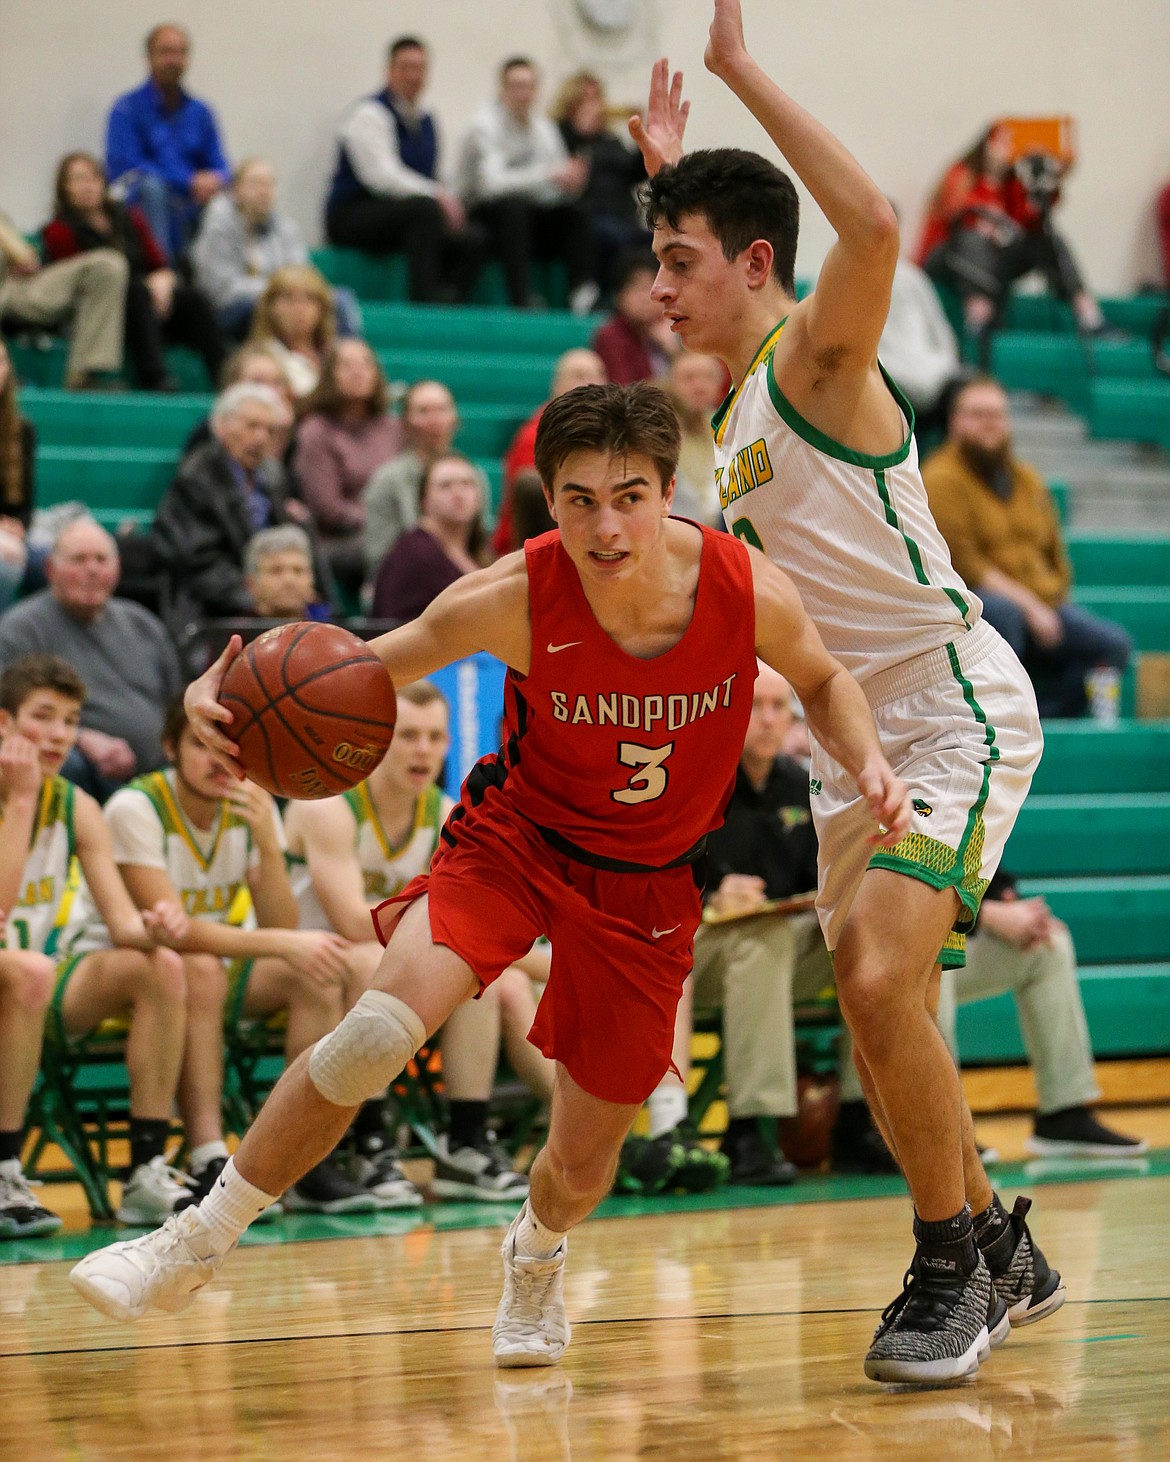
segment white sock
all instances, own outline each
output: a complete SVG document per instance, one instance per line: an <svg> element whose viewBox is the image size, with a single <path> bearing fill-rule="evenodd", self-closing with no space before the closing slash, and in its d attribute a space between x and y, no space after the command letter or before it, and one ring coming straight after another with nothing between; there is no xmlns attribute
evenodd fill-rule
<svg viewBox="0 0 1170 1462"><path fill-rule="evenodd" d="M533 1212L530 1201L526 1200L521 1216L516 1238L516 1249L526 1257L534 1259L545 1259L553 1257L559 1248L566 1235L545 1226Z"/></svg>
<svg viewBox="0 0 1170 1462"><path fill-rule="evenodd" d="M188 1161L188 1171L193 1176L198 1176L212 1160L221 1158L227 1159L229 1155L228 1149L224 1140L215 1140L200 1144L191 1150Z"/></svg>
<svg viewBox="0 0 1170 1462"><path fill-rule="evenodd" d="M249 1225L276 1200L275 1196L262 1192L240 1175L232 1157L214 1185L210 1194L201 1201L197 1211L211 1233L214 1252L225 1256Z"/></svg>
<svg viewBox="0 0 1170 1462"><path fill-rule="evenodd" d="M688 1111L687 1093L674 1077L669 1076L651 1093L646 1103L649 1117L649 1137L655 1138L674 1128L686 1119Z"/></svg>

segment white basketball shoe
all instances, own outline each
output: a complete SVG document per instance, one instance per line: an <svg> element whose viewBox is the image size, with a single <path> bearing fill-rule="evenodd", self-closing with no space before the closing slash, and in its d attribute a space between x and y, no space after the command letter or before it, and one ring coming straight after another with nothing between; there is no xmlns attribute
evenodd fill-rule
<svg viewBox="0 0 1170 1462"><path fill-rule="evenodd" d="M197 1291L214 1278L225 1256L214 1251L211 1233L195 1207L168 1218L161 1228L137 1239L115 1243L85 1256L69 1273L70 1283L89 1303L108 1317L123 1321L138 1319L151 1307L171 1313L181 1312L192 1302Z"/></svg>
<svg viewBox="0 0 1170 1462"><path fill-rule="evenodd" d="M568 1346L571 1330L564 1306L563 1281L568 1240L563 1239L556 1253L549 1258L535 1259L516 1253L516 1238L523 1209L508 1229L501 1248L504 1272L504 1288L492 1332L493 1348L496 1365L502 1368L549 1366L558 1362Z"/></svg>

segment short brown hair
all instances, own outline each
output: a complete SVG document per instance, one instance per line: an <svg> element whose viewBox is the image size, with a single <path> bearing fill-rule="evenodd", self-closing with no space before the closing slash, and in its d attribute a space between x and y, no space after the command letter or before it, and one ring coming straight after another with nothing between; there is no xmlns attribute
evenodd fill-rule
<svg viewBox="0 0 1170 1462"><path fill-rule="evenodd" d="M178 745L183 732L189 724L184 701L185 692L179 691L168 704L164 717L160 739L169 757L173 759L177 758Z"/></svg>
<svg viewBox="0 0 1170 1462"><path fill-rule="evenodd" d="M71 664L56 655L39 653L24 656L12 661L0 676L0 709L15 716L27 699L37 690L48 689L83 706L87 696L86 684Z"/></svg>
<svg viewBox="0 0 1170 1462"><path fill-rule="evenodd" d="M346 402L337 384L336 373L339 351L347 344L357 345L368 352L374 366L376 379L371 393L362 404L367 418L371 420L385 416L389 403L389 389L379 357L368 343L355 337L334 341L323 361L317 385L301 404L301 415L317 412L330 418L338 418Z"/></svg>
<svg viewBox="0 0 1170 1462"><path fill-rule="evenodd" d="M440 702L450 711L446 696L433 682L423 679L401 687L397 693L399 699L421 707Z"/></svg>
<svg viewBox="0 0 1170 1462"><path fill-rule="evenodd" d="M545 487L551 494L556 473L567 457L576 451L608 452L612 455L642 454L651 459L659 473L663 490L675 475L681 444L681 432L677 416L668 396L657 386L641 381L626 385L586 385L569 391L549 402L541 413L535 441L535 463Z"/></svg>

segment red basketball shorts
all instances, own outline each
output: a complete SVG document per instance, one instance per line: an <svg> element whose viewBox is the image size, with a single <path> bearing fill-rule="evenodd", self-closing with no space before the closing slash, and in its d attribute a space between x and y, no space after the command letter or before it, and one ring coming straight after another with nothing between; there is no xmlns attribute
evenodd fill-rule
<svg viewBox="0 0 1170 1462"><path fill-rule="evenodd" d="M494 798L449 820L431 869L373 911L375 929L384 944L407 906L426 893L432 938L461 956L486 988L543 933L552 945L551 973L528 1038L547 1057L562 1063L575 1082L593 1096L612 1103L642 1103L670 1066L676 1007L693 959L693 938L701 913L698 890L690 866L648 873L616 873L592 867L553 850L534 825Z"/></svg>

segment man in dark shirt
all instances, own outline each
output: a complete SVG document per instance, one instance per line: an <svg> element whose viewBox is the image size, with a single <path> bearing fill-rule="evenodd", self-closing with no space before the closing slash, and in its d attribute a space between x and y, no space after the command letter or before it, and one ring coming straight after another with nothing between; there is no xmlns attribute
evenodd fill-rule
<svg viewBox="0 0 1170 1462"><path fill-rule="evenodd" d="M758 912L767 901L813 893L817 885L817 842L811 819L807 771L781 751L794 723L791 687L779 674L761 664L736 782L723 827L710 836L706 908L715 922L703 922L696 934L692 981L694 1009L701 1012L721 1008L729 1123L723 1146L731 1162L731 1183L775 1186L793 1181L795 1172L764 1133L779 1118L795 1116L798 1105L793 1003L813 999L833 983L832 964L813 909L784 915ZM841 1063L841 1113L834 1134L834 1165L857 1171L892 1171L895 1167L872 1127L852 1060L845 1055Z"/></svg>

